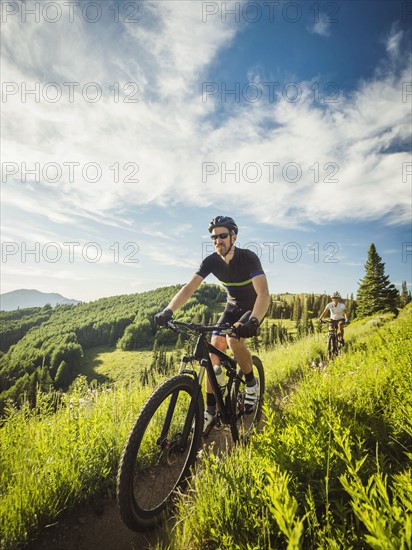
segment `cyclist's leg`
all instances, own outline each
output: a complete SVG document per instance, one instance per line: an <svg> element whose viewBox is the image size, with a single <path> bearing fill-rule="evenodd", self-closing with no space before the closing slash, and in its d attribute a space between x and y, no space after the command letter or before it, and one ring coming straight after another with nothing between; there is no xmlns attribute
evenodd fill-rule
<svg viewBox="0 0 412 550"><path fill-rule="evenodd" d="M244 373L246 385L245 392L245 412L250 413L254 411L259 398L259 381L255 376L253 369L253 363L252 356L245 343L245 339L239 338L228 337L228 343L242 372ZM241 317L237 322L245 322L251 314L248 312Z"/></svg>
<svg viewBox="0 0 412 550"><path fill-rule="evenodd" d="M227 338L228 344L235 357L236 360L240 368L245 375L246 376L252 372L253 366L252 357L250 352L247 348L244 338L237 338L228 336ZM231 322L236 326L240 323L245 323L249 319L250 315L250 311L246 312L239 309L236 312L237 316L236 320Z"/></svg>
<svg viewBox="0 0 412 550"><path fill-rule="evenodd" d="M235 356L235 358L241 370L245 376L245 381L246 385L244 402L246 415L252 413L255 409L259 399L260 390L259 385L259 381L255 376L252 357L250 352L247 348L243 339L237 339L231 338L229 344Z"/></svg>
<svg viewBox="0 0 412 550"><path fill-rule="evenodd" d="M237 338L227 337L229 346L234 355L237 362L240 368L245 375L251 372L253 367L252 358L251 354L246 345L244 338Z"/></svg>
<svg viewBox="0 0 412 550"><path fill-rule="evenodd" d="M226 353L227 348L227 344L226 337L213 333L211 340L211 344L221 351ZM220 358L216 355L211 353L210 356L211 361L214 366L220 365ZM207 375L206 376L206 393L214 393Z"/></svg>
<svg viewBox="0 0 412 550"><path fill-rule="evenodd" d="M343 346L344 342L344 325L343 321L339 321L338 326L338 333L340 340Z"/></svg>
<svg viewBox="0 0 412 550"><path fill-rule="evenodd" d="M206 395L206 405L204 419L204 434L207 434L216 422L216 399L209 378L206 373L205 379ZM219 335L218 331L212 333L211 344L221 351L225 352L227 349L227 344L226 337ZM230 310L227 306L216 324L234 323L233 322L230 317ZM220 359L217 355L211 353L210 356L211 361L214 367L221 364Z"/></svg>
<svg viewBox="0 0 412 550"><path fill-rule="evenodd" d="M226 352L228 345L225 336L220 336L218 329L212 333L211 344L221 351ZM228 323L233 324L235 320L233 317L233 306L227 305L217 322L216 325L224 325ZM220 365L221 363L220 358L215 354L211 353L210 358L213 366ZM213 390L207 375L206 376L206 393L213 395Z"/></svg>
<svg viewBox="0 0 412 550"><path fill-rule="evenodd" d="M216 422L216 400L207 372L205 377L206 399L206 404L204 418L204 435L207 435ZM212 334L211 343L218 349L225 352L227 348L226 338L218 335L219 334ZM210 358L213 366L220 365L220 358L214 354L210 354Z"/></svg>
<svg viewBox="0 0 412 550"><path fill-rule="evenodd" d="M242 311L234 305L227 304L225 309L216 324L217 326L226 324L233 325L238 321ZM218 329L212 333L211 343L217 348L225 353L229 345L226 336L219 335ZM211 353L210 358L213 365L220 365L220 360L218 356ZM208 381L206 387L208 391L212 392L212 389Z"/></svg>

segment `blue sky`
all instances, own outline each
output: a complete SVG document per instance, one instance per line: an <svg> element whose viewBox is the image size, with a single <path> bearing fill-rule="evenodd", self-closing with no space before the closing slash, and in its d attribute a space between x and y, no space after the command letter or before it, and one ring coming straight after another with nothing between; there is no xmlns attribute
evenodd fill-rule
<svg viewBox="0 0 412 550"><path fill-rule="evenodd" d="M374 242L393 283L411 282L412 239L411 230L411 120L412 98L411 47L412 3L391 1L281 2L213 2L191 1L105 2L2 2L2 234L1 293L28 287L86 301L106 296L143 291L188 280L211 248L206 224L217 214L233 215L240 228L238 243L259 253L272 293L340 291L343 295L356 294L370 243Z"/></svg>

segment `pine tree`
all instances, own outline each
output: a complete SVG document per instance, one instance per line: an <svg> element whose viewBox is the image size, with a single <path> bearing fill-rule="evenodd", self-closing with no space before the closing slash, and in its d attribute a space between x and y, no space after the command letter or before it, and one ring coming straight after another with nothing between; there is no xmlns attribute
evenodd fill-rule
<svg viewBox="0 0 412 550"><path fill-rule="evenodd" d="M113 324L112 323L109 333L108 342L109 346L114 346L116 345L115 332L115 328Z"/></svg>
<svg viewBox="0 0 412 550"><path fill-rule="evenodd" d="M412 300L411 293L407 288L407 283L408 282L404 281L402 283L402 290L400 299L401 305L401 307L404 307Z"/></svg>
<svg viewBox="0 0 412 550"><path fill-rule="evenodd" d="M270 327L270 342L273 347L277 341L277 325L273 324Z"/></svg>
<svg viewBox="0 0 412 550"><path fill-rule="evenodd" d="M72 373L70 368L68 364L63 360L58 367L55 379L55 387L60 389L67 390L68 387L72 380Z"/></svg>
<svg viewBox="0 0 412 550"><path fill-rule="evenodd" d="M308 333L308 312L307 301L305 300L303 307L302 315L301 320L301 335L307 335Z"/></svg>
<svg viewBox="0 0 412 550"><path fill-rule="evenodd" d="M317 317L321 317L320 316L324 310L329 301L329 297L325 294L320 295L319 306Z"/></svg>
<svg viewBox="0 0 412 550"><path fill-rule="evenodd" d="M389 311L396 312L399 304L399 293L395 286L389 280L389 276L385 275L384 264L376 249L375 245L371 243L368 253L368 258L365 267L366 273L363 279L360 281L357 296L357 316L360 318L382 311Z"/></svg>
<svg viewBox="0 0 412 550"><path fill-rule="evenodd" d="M144 367L144 370L141 371L140 376L140 382L143 387L149 383L149 376L148 372L147 367Z"/></svg>
<svg viewBox="0 0 412 550"><path fill-rule="evenodd" d="M296 324L300 321L302 308L301 305L299 296L294 297L293 306L292 319Z"/></svg>
<svg viewBox="0 0 412 550"><path fill-rule="evenodd" d="M345 302L347 314L349 319L354 319L356 316L356 304L354 301L354 297L352 292L349 299L348 297Z"/></svg>

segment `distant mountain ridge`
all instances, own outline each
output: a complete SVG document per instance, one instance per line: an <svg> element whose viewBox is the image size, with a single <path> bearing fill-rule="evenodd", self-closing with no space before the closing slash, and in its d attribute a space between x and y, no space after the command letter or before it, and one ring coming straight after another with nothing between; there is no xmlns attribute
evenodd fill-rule
<svg viewBox="0 0 412 550"><path fill-rule="evenodd" d="M0 295L0 311L9 311L26 308L37 307L42 307L49 303L53 307L59 304L63 305L72 304L74 305L82 302L74 299L69 299L57 293L44 293L34 289L21 289L5 293Z"/></svg>

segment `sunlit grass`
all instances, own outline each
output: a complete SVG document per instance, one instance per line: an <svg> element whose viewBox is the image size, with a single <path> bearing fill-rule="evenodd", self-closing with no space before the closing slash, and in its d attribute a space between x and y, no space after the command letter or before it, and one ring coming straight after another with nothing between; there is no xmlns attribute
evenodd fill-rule
<svg viewBox="0 0 412 550"><path fill-rule="evenodd" d="M121 451L136 414L151 388L125 387L117 390L106 389L102 391L82 389L64 397L56 412L51 405L49 396L39 396L37 408L31 411L26 405L20 410L10 409L1 424L0 453L0 528L2 548L11 548L18 542L25 542L50 521L56 520L64 510L107 489L113 490L116 471Z"/></svg>
<svg viewBox="0 0 412 550"><path fill-rule="evenodd" d="M411 376L412 346L411 307L400 318L379 328L383 323L363 322L353 326L348 334L352 350L321 370L305 368L317 343L308 338L290 347L263 354L270 386L284 382L283 376L298 374L299 381L280 409L274 402L276 394L266 396L266 426L247 449L238 448L231 456L206 458L190 490L181 497L176 519L177 523L171 534L170 549L272 549L276 548L307 549L373 548L377 550L411 549L411 493L412 421Z"/></svg>
<svg viewBox="0 0 412 550"><path fill-rule="evenodd" d="M410 548L407 542L411 532L409 491L412 428L411 373L411 307L392 323L389 316L353 323L346 329L347 352L321 370L310 364L323 359L326 347L326 332L258 353L264 363L267 382L266 405L266 427L247 448L238 447L231 455L206 458L192 484L178 505L177 524L171 536L170 549L212 549L327 548ZM6 417L1 420L0 441L0 545L8 550L33 538L44 526L57 520L64 511L89 498L106 491L113 492L120 453L138 411L153 390L153 386L142 387L131 374L149 365L149 357L133 352L94 350L94 368L104 376L121 371L133 384L103 389L90 389L81 378L71 395L63 396L58 404L52 395L38 396L37 409L9 409ZM392 546L378 546L380 536L386 542L392 539Z"/></svg>
<svg viewBox="0 0 412 550"><path fill-rule="evenodd" d="M152 351L126 351L119 349L102 346L96 348L92 348L85 350L80 369L81 374L86 375L89 381L95 379L100 382L107 381L112 383L114 382L122 384L135 381L139 381L142 370L150 367L152 361L153 355Z"/></svg>

